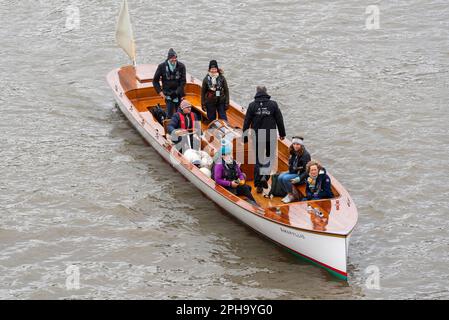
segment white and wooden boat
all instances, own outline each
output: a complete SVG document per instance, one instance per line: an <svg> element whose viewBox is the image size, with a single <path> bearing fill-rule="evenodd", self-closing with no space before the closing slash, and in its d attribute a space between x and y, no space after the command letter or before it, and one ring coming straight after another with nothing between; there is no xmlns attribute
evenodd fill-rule
<svg viewBox="0 0 449 320"><path fill-rule="evenodd" d="M152 79L157 65L135 65L135 49L126 0L124 0L117 27L117 41L133 60L134 64L113 70L106 76L118 106L130 122L143 137L168 163L172 165L188 180L214 202L246 225L293 253L325 269L339 278L347 280L347 267L349 240L358 218L357 209L349 194L336 178L328 173L332 180L332 189L335 196L331 199L282 204L280 197L267 198L253 192L255 198L260 206L255 206L225 189L209 178L176 149L167 135L165 125L158 122L150 111L158 104L164 108L166 103L153 88ZM200 106L201 81L188 74L185 88L186 98L193 106L192 110L203 117L201 124L203 133L212 126L216 128L215 132L222 130L236 130L242 127L246 110L232 100L227 113L229 126L225 126L216 121L210 124L205 113ZM242 151L244 160L241 166L247 177L247 182L255 190L252 180L254 164L250 164L248 155L252 152L251 143L238 145L238 141L234 140L233 156L242 160ZM277 165L280 171L286 171L288 167L288 147L291 143L287 138L282 141L278 139L277 144L278 148ZM219 146L214 144L214 139L204 134L201 140L201 147L212 156ZM304 186L297 191L304 194Z"/></svg>
<svg viewBox="0 0 449 320"><path fill-rule="evenodd" d="M158 104L165 107L165 101L158 95L153 87L152 80L157 65L130 65L112 71L108 74L107 79L119 108L131 123L144 138L167 162L171 164L188 180L219 206L251 228L297 255L322 267L342 279L347 279L347 261L350 235L356 224L358 216L356 207L349 194L339 182L330 173L334 198L330 199L283 204L279 197L267 198L253 192L260 207L252 205L243 198L237 196L217 184L186 159L182 153L178 152L166 134L164 126L159 123L150 111ZM187 74L186 98L193 106L193 110L202 116L205 121L201 122L203 133L211 126L200 106L201 81ZM231 129L242 128L246 110L232 101L227 113ZM288 168L288 147L291 141L278 139L278 169L285 172ZM254 164L245 163L241 166L247 177L248 184L252 185ZM201 143L204 150L214 154L218 147L210 143L205 133ZM239 150L245 153L246 160L251 149L251 143L234 148L234 157L241 158L235 153ZM217 127L217 120L211 124ZM305 193L300 187L299 192Z"/></svg>

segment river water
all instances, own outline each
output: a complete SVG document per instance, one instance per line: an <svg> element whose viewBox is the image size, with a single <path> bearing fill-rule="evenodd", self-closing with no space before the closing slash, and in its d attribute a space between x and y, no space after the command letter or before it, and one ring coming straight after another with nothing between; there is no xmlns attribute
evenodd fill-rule
<svg viewBox="0 0 449 320"><path fill-rule="evenodd" d="M449 148L448 126L449 76L449 5L446 0L372 1L358 0L280 1L262 0L244 1L128 1L137 44L138 63L159 63L165 58L169 47L173 46L191 74L202 79L210 59L217 59L228 79L233 100L245 106L252 100L256 85L263 84L282 108L289 136L303 134L308 149L349 190L359 210L359 222L351 239L348 283L337 280L323 270L299 260L231 218L182 178L140 137L116 107L105 79L107 71L130 62L114 41L115 25L121 1L74 1L2 0L0 8L0 147L0 299L182 299L249 299L400 299L449 298L448 210ZM375 4L379 9L379 29L366 29L366 7ZM71 286L70 269L71 264L79 269L79 288ZM379 285L371 276L379 271Z"/></svg>

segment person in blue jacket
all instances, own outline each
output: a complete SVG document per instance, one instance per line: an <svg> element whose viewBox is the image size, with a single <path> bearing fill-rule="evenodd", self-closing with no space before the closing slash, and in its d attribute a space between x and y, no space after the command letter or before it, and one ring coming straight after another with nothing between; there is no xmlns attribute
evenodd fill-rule
<svg viewBox="0 0 449 320"><path fill-rule="evenodd" d="M308 200L312 200L329 199L334 197L331 187L331 181L330 177L326 174L326 170L321 165L318 161L312 160L306 165L306 171L308 174L306 181L306 197L304 201Z"/></svg>

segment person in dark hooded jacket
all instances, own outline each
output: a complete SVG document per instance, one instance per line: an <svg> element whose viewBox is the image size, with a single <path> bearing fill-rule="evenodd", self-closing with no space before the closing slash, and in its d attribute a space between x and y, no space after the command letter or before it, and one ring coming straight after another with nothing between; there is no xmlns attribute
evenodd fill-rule
<svg viewBox="0 0 449 320"><path fill-rule="evenodd" d="M254 171L254 184L258 193L261 193L263 188L268 188L267 180L270 176L260 174L261 168L270 168L273 161L272 157L276 154L277 142L277 135L275 132L277 128L281 140L285 139L286 133L282 114L277 103L271 99L264 86L258 86L256 90L254 101L250 103L246 113L243 128L244 133L251 127L255 132L254 146L253 149L256 155L256 163ZM265 163L267 159L259 159L259 155L269 158L269 162ZM247 136L244 141L247 142Z"/></svg>
<svg viewBox="0 0 449 320"><path fill-rule="evenodd" d="M324 169L319 162L312 160L307 164L306 169L308 176L306 182L306 198L302 199L305 201L308 200L312 200L329 199L334 197L331 187L331 180Z"/></svg>
<svg viewBox="0 0 449 320"><path fill-rule="evenodd" d="M170 119L177 110L181 101L185 94L184 89L186 82L186 70L185 65L177 60L177 53L170 47L167 58L163 63L159 64L153 78L153 85L156 91L161 97L165 99L166 107L167 119ZM161 89L160 81L162 81L162 87Z"/></svg>

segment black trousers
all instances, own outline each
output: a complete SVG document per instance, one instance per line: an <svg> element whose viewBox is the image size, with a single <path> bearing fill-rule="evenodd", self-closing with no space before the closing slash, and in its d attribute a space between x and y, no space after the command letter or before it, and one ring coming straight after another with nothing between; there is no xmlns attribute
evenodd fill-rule
<svg viewBox="0 0 449 320"><path fill-rule="evenodd" d="M223 119L223 120L227 121L227 117L225 107L225 102L220 102L220 101L216 99L212 101L208 101L205 103L207 115L208 119L211 121L215 120L217 117L217 110L218 112L219 119Z"/></svg>
<svg viewBox="0 0 449 320"><path fill-rule="evenodd" d="M268 158L270 158L271 154L270 136L265 134L259 134L256 131L256 136L254 140L255 144L253 150L255 150L255 155L256 161L254 169L254 184L256 187L261 186L260 181L264 176L268 182L270 175L262 175L260 173L261 168L269 168L271 164ZM259 160L259 148L261 148L260 153L262 156ZM263 159L263 158L263 154L267 158ZM260 140L260 146L258 145ZM274 149L273 152L274 154Z"/></svg>
<svg viewBox="0 0 449 320"><path fill-rule="evenodd" d="M178 110L180 103L179 101L177 102L176 103L169 99L166 99L166 111L167 119L171 119L174 113L176 113Z"/></svg>
<svg viewBox="0 0 449 320"><path fill-rule="evenodd" d="M251 193L251 186L244 184L246 185L238 185L237 188L228 187L227 189L239 196L242 195L246 197L250 200L256 201Z"/></svg>

